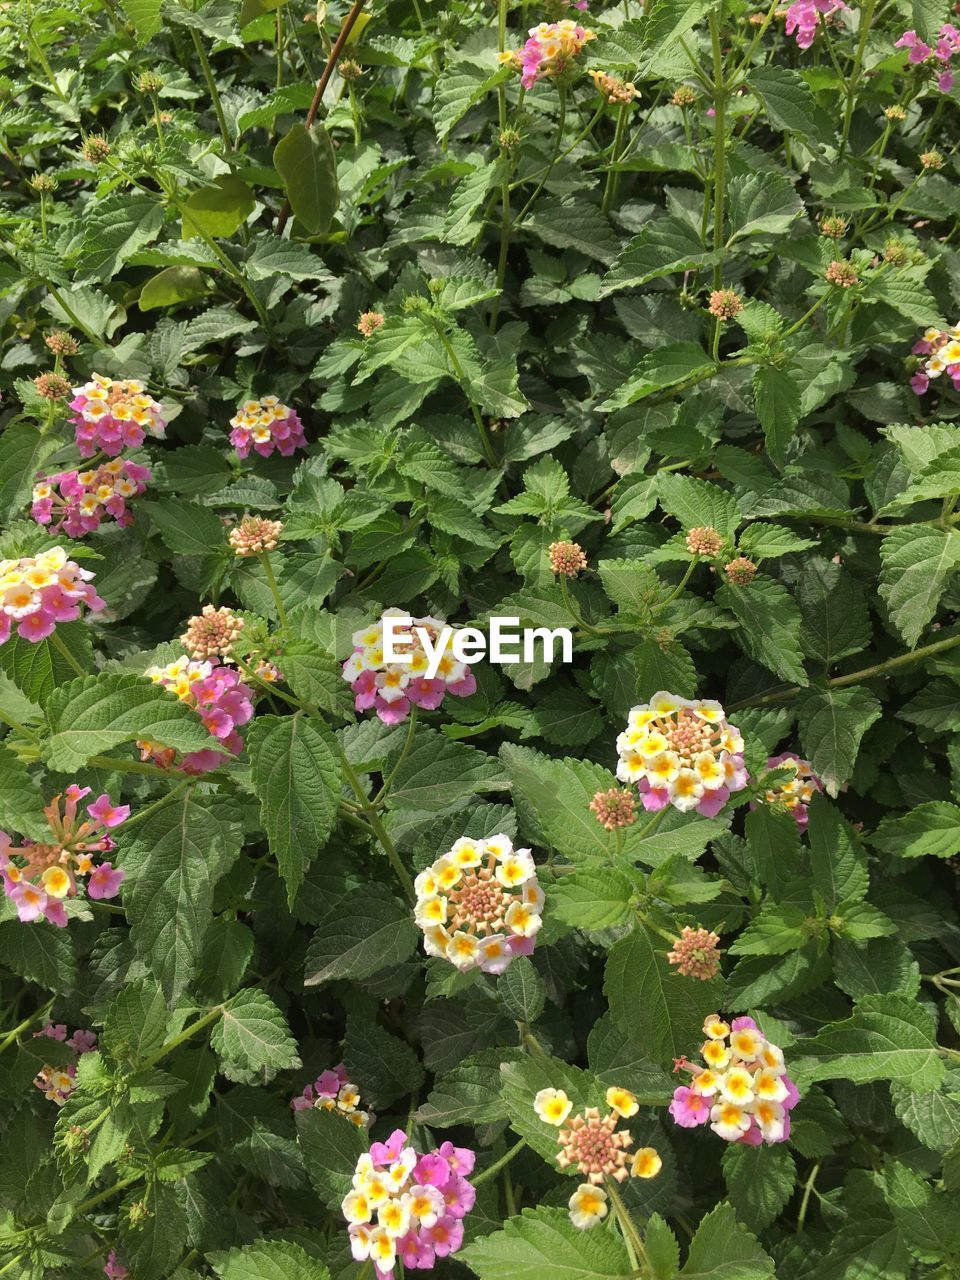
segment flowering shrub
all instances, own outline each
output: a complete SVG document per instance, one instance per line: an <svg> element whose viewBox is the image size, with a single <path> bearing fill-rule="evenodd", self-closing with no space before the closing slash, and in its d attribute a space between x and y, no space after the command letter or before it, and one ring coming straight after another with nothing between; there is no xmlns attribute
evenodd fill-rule
<svg viewBox="0 0 960 1280"><path fill-rule="evenodd" d="M960 293L957 15L946 1L799 0L751 6L714 0L340 0L297 6L270 0L8 0L0 23L3 186L0 255L0 1276L14 1280L398 1280L425 1270L443 1280L956 1280L960 1266L960 863Z"/></svg>

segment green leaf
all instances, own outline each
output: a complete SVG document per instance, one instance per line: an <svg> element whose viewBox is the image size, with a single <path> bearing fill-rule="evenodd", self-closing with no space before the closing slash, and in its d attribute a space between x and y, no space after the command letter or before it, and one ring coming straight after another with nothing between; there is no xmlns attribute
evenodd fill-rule
<svg viewBox="0 0 960 1280"><path fill-rule="evenodd" d="M583 868L546 885L546 894L549 914L575 928L586 931L607 929L624 923L631 917L629 902L635 887L623 872L610 868Z"/></svg>
<svg viewBox="0 0 960 1280"><path fill-rule="evenodd" d="M801 414L801 398L800 387L792 376L786 370L766 365L755 372L753 380L755 410L764 432L767 449L777 466L782 467L787 447L792 439Z"/></svg>
<svg viewBox="0 0 960 1280"><path fill-rule="evenodd" d="M703 1218L699 1224L690 1245L687 1260L679 1275L685 1280L761 1280L775 1275L774 1264L753 1236L738 1221L730 1204L722 1203Z"/></svg>
<svg viewBox="0 0 960 1280"><path fill-rule="evenodd" d="M128 875L123 887L123 899L134 945L163 988L172 1005L176 1003L199 971L205 933L211 920L214 884L240 853L242 829L229 823L224 805L212 805L190 790L136 824L123 842L122 864Z"/></svg>
<svg viewBox="0 0 960 1280"><path fill-rule="evenodd" d="M582 1231L573 1226L566 1211L542 1205L535 1209L524 1209L520 1216L507 1219L502 1230L481 1237L462 1250L459 1256L481 1280L544 1280L548 1276L553 1280L625 1280L634 1273L619 1235L600 1229Z"/></svg>
<svg viewBox="0 0 960 1280"><path fill-rule="evenodd" d="M49 829L42 815L43 801L39 789L22 761L5 745L0 745L0 827L7 828L36 840L49 835Z"/></svg>
<svg viewBox="0 0 960 1280"><path fill-rule="evenodd" d="M138 44L143 45L160 30L161 22L162 0L122 0L122 7L133 26L135 30Z"/></svg>
<svg viewBox="0 0 960 1280"><path fill-rule="evenodd" d="M414 1049L404 1040L388 1032L367 1014L352 1011L347 1015L346 1034L344 1040L344 1060L351 1079L355 1081L363 1096L378 1110L386 1109L405 1096L417 1096L424 1079L424 1070Z"/></svg>
<svg viewBox="0 0 960 1280"><path fill-rule="evenodd" d="M645 638L633 652L636 671L636 694L641 699L648 699L656 692L666 689L686 697L694 697L698 680L696 665L692 656L680 640L675 639Z"/></svg>
<svg viewBox="0 0 960 1280"><path fill-rule="evenodd" d="M298 221L312 234L326 233L330 227L339 202L335 153L328 134L322 126L315 123L309 129L302 122L296 122L276 145L273 155L273 163L282 182L285 194Z"/></svg>
<svg viewBox="0 0 960 1280"><path fill-rule="evenodd" d="M57 689L49 697L46 708L49 737L43 751L52 768L68 771L82 765L92 756L108 750L121 743L143 738L186 752L213 747L217 745L193 710L160 685L152 684L147 678L132 674L103 674L73 680Z"/></svg>
<svg viewBox="0 0 960 1280"><path fill-rule="evenodd" d="M138 504L138 509L147 512L169 550L175 554L198 556L226 555L226 532L219 516L211 509L198 503L176 498L165 498L161 501L144 501Z"/></svg>
<svg viewBox="0 0 960 1280"><path fill-rule="evenodd" d="M228 174L216 178L214 182L195 191L182 205L182 239L189 240L202 235L209 238L228 238L245 222L256 206L256 201L250 189L236 176Z"/></svg>
<svg viewBox="0 0 960 1280"><path fill-rule="evenodd" d="M558 1150L556 1128L538 1118L533 1104L534 1096L543 1088L556 1088L565 1091L572 1104L572 1115L581 1112L588 1106L604 1106L606 1086L593 1074L548 1055L524 1055L515 1061L503 1061L500 1067L501 1095L508 1113L511 1127L555 1169ZM573 1168L564 1171L570 1178L578 1175Z"/></svg>
<svg viewBox="0 0 960 1280"><path fill-rule="evenodd" d="M417 944L420 935L410 909L393 897L388 890L378 884L368 884L362 893L351 894L346 901L335 905L321 922L308 947L305 964L305 985L310 986L340 978L360 980L397 965L407 959Z"/></svg>
<svg viewBox="0 0 960 1280"><path fill-rule="evenodd" d="M267 1082L279 1071L301 1066L296 1044L290 1033L284 1016L267 994L260 990L252 988L241 991L227 1006L211 1032L210 1043L220 1060L220 1070L229 1079L243 1083Z"/></svg>
<svg viewBox="0 0 960 1280"><path fill-rule="evenodd" d="M125 984L112 1001L104 1016L101 1042L117 1060L138 1064L162 1046L165 1040L168 1016L163 994L158 984L149 978L141 978Z"/></svg>
<svg viewBox="0 0 960 1280"><path fill-rule="evenodd" d="M76 980L77 966L73 941L67 930L61 930L45 923L26 925L15 919L0 922L0 963L23 978L56 993L70 992Z"/></svg>
<svg viewBox="0 0 960 1280"><path fill-rule="evenodd" d="M714 366L709 356L696 342L679 342L663 346L643 357L628 379L599 408L608 411L625 407L657 392L689 380L699 380L699 376L707 374Z"/></svg>
<svg viewBox="0 0 960 1280"><path fill-rule="evenodd" d="M329 1280L330 1272L324 1263L308 1255L299 1244L292 1241L273 1239L257 1241L232 1250L228 1253L207 1254L207 1259L220 1280Z"/></svg>
<svg viewBox="0 0 960 1280"><path fill-rule="evenodd" d="M539 200L532 215L526 220L527 230L551 246L565 250L573 250L605 263L611 263L617 253L618 241L606 217L596 205L571 198L551 198Z"/></svg>
<svg viewBox="0 0 960 1280"><path fill-rule="evenodd" d="M865 856L852 829L841 817L836 807L832 805L821 795L814 795L809 806L809 822L808 831L813 882L831 913L841 903L848 903L865 897L869 884L869 875Z"/></svg>
<svg viewBox="0 0 960 1280"><path fill-rule="evenodd" d="M607 958L604 989L614 1019L634 1042L643 1046L655 1061L665 1061L685 1054L701 1035L704 1018L721 1003L718 981L693 982L679 975L667 961L663 941L640 925L611 948Z"/></svg>
<svg viewBox="0 0 960 1280"><path fill-rule="evenodd" d="M283 678L297 697L324 711L344 719L353 719L353 696L349 686L342 678L341 665L333 656L308 641L293 641L283 648Z"/></svg>
<svg viewBox="0 0 960 1280"><path fill-rule="evenodd" d="M801 620L797 604L786 588L772 578L758 577L745 587L725 582L716 592L715 601L723 607L730 609L740 624L739 633L744 648L753 659L786 680L805 686L810 683L803 665L804 654L799 641Z"/></svg>
<svg viewBox="0 0 960 1280"><path fill-rule="evenodd" d="M533 809L546 841L563 854L574 860L582 860L590 855L606 858L615 850L615 836L602 828L588 807L596 791L608 789L615 784L611 773L588 761L571 759L555 760L527 748L504 743L499 753L515 790Z"/></svg>
<svg viewBox="0 0 960 1280"><path fill-rule="evenodd" d="M144 312L154 309L170 307L182 302L193 302L206 296L212 291L205 276L198 268L190 266L170 266L160 271L146 282L140 292L138 303L139 309Z"/></svg>
<svg viewBox="0 0 960 1280"><path fill-rule="evenodd" d="M663 510L676 518L685 531L702 526L712 527L725 539L732 539L741 518L735 496L716 485L694 477L663 473L658 478L658 499Z"/></svg>
<svg viewBox="0 0 960 1280"><path fill-rule="evenodd" d="M83 219L84 238L76 266L77 280L107 282L117 275L122 265L136 252L158 236L164 224L164 209L159 199L148 195L138 195L123 191L96 203Z"/></svg>
<svg viewBox="0 0 960 1280"><path fill-rule="evenodd" d="M515 958L498 980L497 987L497 998L509 1018L532 1024L541 1016L545 1002L545 990L543 982L529 957L521 956Z"/></svg>
<svg viewBox="0 0 960 1280"><path fill-rule="evenodd" d="M722 1159L723 1172L730 1198L739 1219L753 1231L761 1231L775 1220L790 1198L796 1181L796 1170L792 1154L786 1146L751 1146L744 1144L732 1144L727 1146Z"/></svg>
<svg viewBox="0 0 960 1280"><path fill-rule="evenodd" d="M46 706L54 690L77 679L76 666L67 660L58 645L54 645L51 638L34 643L20 638L14 634L0 648L0 668L32 702ZM69 651L77 665L89 668L93 666L93 653L90 632L83 621L60 623L56 629L57 640Z"/></svg>
<svg viewBox="0 0 960 1280"><path fill-rule="evenodd" d="M884 818L869 839L870 843L884 852L907 858L927 856L950 858L960 852L960 806L946 801L933 801L921 804L903 816L890 815Z"/></svg>
<svg viewBox="0 0 960 1280"><path fill-rule="evenodd" d="M822 116L815 99L803 76L799 71L779 66L766 66L750 70L747 84L760 100L770 122L778 129L797 133L808 139L816 139L819 133Z"/></svg>
<svg viewBox="0 0 960 1280"><path fill-rule="evenodd" d="M855 687L847 689L807 690L797 702L797 714L803 751L830 794L836 796L839 789L852 775L862 739L866 731L882 714L881 706L876 697L864 689Z"/></svg>
<svg viewBox="0 0 960 1280"><path fill-rule="evenodd" d="M960 532L954 530L946 531L928 526L910 525L895 528L882 542L880 550L881 564L879 592L887 607L891 621L909 647L915 646L924 628L934 616L950 576L960 565Z"/></svg>
<svg viewBox="0 0 960 1280"><path fill-rule="evenodd" d="M777 173L767 173L736 175L730 180L728 188L729 199L728 214L731 231L729 243L753 235L779 235L786 232L795 218L803 212L803 204L789 180Z"/></svg>
<svg viewBox="0 0 960 1280"><path fill-rule="evenodd" d="M28 422L13 420L0 435L0 514L7 520L13 518L29 499L35 479L42 471L44 460L61 446L55 436L42 434L38 427Z"/></svg>
<svg viewBox="0 0 960 1280"><path fill-rule="evenodd" d="M790 1051L808 1080L847 1079L860 1085L877 1079L899 1081L919 1092L935 1089L943 1078L944 1067L931 1033L928 1012L914 1002L896 995L866 996L856 1006L851 1018L830 1024L813 1037L803 1039Z"/></svg>
<svg viewBox="0 0 960 1280"><path fill-rule="evenodd" d="M346 1117L335 1110L328 1111L321 1108L308 1108L296 1113L295 1117L298 1136L305 1166L312 1185L328 1208L338 1208L343 1198L350 1190L358 1159L368 1146L361 1130Z"/></svg>
<svg viewBox="0 0 960 1280"><path fill-rule="evenodd" d="M261 819L267 832L268 841L287 889L288 902L292 904L307 867L327 841L335 824L339 799L341 766L336 741L322 722L296 714L291 716L259 716L251 726L248 736L248 748L252 763L252 785L261 805Z"/></svg>
<svg viewBox="0 0 960 1280"><path fill-rule="evenodd" d="M801 641L806 654L829 668L842 658L862 651L871 641L872 629L864 592L854 577L840 565L819 557L810 557L805 561L803 573L797 585L797 599L803 619Z"/></svg>
<svg viewBox="0 0 960 1280"><path fill-rule="evenodd" d="M493 1049L467 1058L451 1071L437 1080L426 1100L416 1112L416 1122L432 1128L443 1128L465 1124L491 1124L506 1118L506 1110L500 1094L500 1064L504 1059L506 1050Z"/></svg>
<svg viewBox="0 0 960 1280"><path fill-rule="evenodd" d="M502 789L502 772L497 763L482 752L465 744L453 742L434 729L418 729L414 742L395 775L389 794L389 807L400 810L414 810L426 813L441 813L456 805L467 795ZM392 764L388 761L388 773Z"/></svg>
<svg viewBox="0 0 960 1280"><path fill-rule="evenodd" d="M700 236L686 219L666 216L654 219L619 255L601 285L600 298L619 290L640 286L667 275L697 269L712 263L714 255L706 249Z"/></svg>

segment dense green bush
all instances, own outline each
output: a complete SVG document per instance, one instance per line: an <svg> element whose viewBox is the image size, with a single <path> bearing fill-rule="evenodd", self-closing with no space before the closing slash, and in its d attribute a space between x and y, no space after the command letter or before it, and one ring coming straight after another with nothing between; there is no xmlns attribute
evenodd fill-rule
<svg viewBox="0 0 960 1280"><path fill-rule="evenodd" d="M960 843L960 397L957 102L950 66L960 46L945 0L750 8L740 0L655 0L586 7L482 0L339 0L306 13L282 1L12 0L0 15L2 430L0 437L0 827L0 1019L0 1276L373 1280L372 1248L397 1278L433 1260L437 1276L494 1280L857 1280L960 1276L960 952L955 869ZM386 608L484 629L495 616L573 632L572 658L450 667L431 685L379 662L377 622ZM401 1169L381 1215L364 1153L394 1131L427 1159ZM705 1045L730 1105L688 1067ZM566 1164L585 1126L602 1157ZM394 1265L387 1210L405 1230Z"/></svg>

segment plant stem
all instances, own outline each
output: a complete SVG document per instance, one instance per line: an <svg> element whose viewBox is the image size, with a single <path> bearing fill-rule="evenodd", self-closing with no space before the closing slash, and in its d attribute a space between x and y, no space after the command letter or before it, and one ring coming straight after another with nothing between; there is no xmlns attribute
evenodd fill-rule
<svg viewBox="0 0 960 1280"><path fill-rule="evenodd" d="M621 103L618 112L614 139L612 145L610 162L611 166L607 174L601 207L602 214L608 214L616 193L619 181L619 173L614 167L618 161L621 152L629 108L629 103Z"/></svg>
<svg viewBox="0 0 960 1280"><path fill-rule="evenodd" d="M473 1185L478 1186L494 1177L516 1157L527 1145L525 1139L521 1139L501 1157L491 1165L472 1178Z"/></svg>
<svg viewBox="0 0 960 1280"><path fill-rule="evenodd" d="M194 779L186 779L166 794L135 813L123 824L125 832L138 823L143 821L153 813L173 802L180 793L196 784Z"/></svg>
<svg viewBox="0 0 960 1280"><path fill-rule="evenodd" d="M810 1199L816 1179L820 1169L821 1165L818 1160L813 1166L810 1173L805 1182L803 1194L797 1220L796 1233L802 1232Z"/></svg>
<svg viewBox="0 0 960 1280"><path fill-rule="evenodd" d="M469 391L467 375L440 321L434 326L450 362L457 380L468 402L480 439L486 461L495 470L499 465L493 451L491 442L478 407Z"/></svg>
<svg viewBox="0 0 960 1280"><path fill-rule="evenodd" d="M867 668L830 679L827 683L828 688L842 688L884 675L901 667L907 666L960 645L960 635L956 635L884 661ZM793 699L805 690L800 685L787 688L734 704L727 710L734 711L748 707L763 706Z"/></svg>
<svg viewBox="0 0 960 1280"><path fill-rule="evenodd" d="M500 193L502 206L500 243L496 282L498 293L492 302L489 329L491 334L496 332L508 256L511 222L510 199L510 183L506 179L501 185ZM506 29L508 0L498 0L498 52L504 52L506 45ZM507 128L506 87L501 83L498 87L498 117L499 129L501 133Z"/></svg>
<svg viewBox="0 0 960 1280"><path fill-rule="evenodd" d="M47 1016L54 1002L54 998L50 998L41 1008L30 1015L10 1031L6 1033L0 1043L0 1054L17 1040L18 1036L35 1022Z"/></svg>
<svg viewBox="0 0 960 1280"><path fill-rule="evenodd" d="M77 673L79 677L84 678L92 673L83 669L66 646L61 637L54 630L49 637L54 646L72 669Z"/></svg>
<svg viewBox="0 0 960 1280"><path fill-rule="evenodd" d="M643 1241L621 1196L615 1180L607 1176L605 1180L606 1189L613 1204L618 1221L625 1240L631 1243L642 1265L648 1273L652 1274L652 1266Z"/></svg>
<svg viewBox="0 0 960 1280"><path fill-rule="evenodd" d="M215 78L207 55L197 30L191 26L190 32L216 116L219 130L227 152L231 152L233 148Z"/></svg>
<svg viewBox="0 0 960 1280"><path fill-rule="evenodd" d="M413 741L417 720L418 708L414 703L410 712L406 737L400 753L389 775L385 778L379 791L372 801L373 805L379 807L387 794L398 771L408 753Z"/></svg>
<svg viewBox="0 0 960 1280"><path fill-rule="evenodd" d="M143 1071L154 1066L159 1062L169 1053L187 1041L198 1031L209 1025L223 1015L226 1008L222 1005L217 1005L174 1037L141 1064L139 1069Z"/></svg>
<svg viewBox="0 0 960 1280"><path fill-rule="evenodd" d="M847 85L847 95L842 132L838 154L838 163L844 156L849 138L855 102L856 92L861 74L866 44L877 0L867 0L860 12L859 38L852 72Z"/></svg>
<svg viewBox="0 0 960 1280"><path fill-rule="evenodd" d="M713 247L716 254L721 255L724 245L725 173L725 151L726 147L725 118L726 90L723 77L723 56L720 40L719 21L715 10L709 13L709 25L712 45L714 82L713 87L715 114L714 120ZM722 261L718 260L714 267L714 290L722 287ZM718 329L721 321L717 320Z"/></svg>
<svg viewBox="0 0 960 1280"><path fill-rule="evenodd" d="M377 840L391 864L406 894L411 901L417 900L412 880L393 842L386 831L376 811L371 805L359 777L343 751L340 752L344 775L360 801L365 820L372 829Z"/></svg>
<svg viewBox="0 0 960 1280"><path fill-rule="evenodd" d="M552 157L548 164L546 172L531 196L524 205L514 222L515 226L521 224L547 181L556 163L560 153L566 118L566 90L564 86L558 84L559 112L556 139Z"/></svg>
<svg viewBox="0 0 960 1280"><path fill-rule="evenodd" d="M269 550L265 550L259 555L264 567L266 579L277 610L278 618L281 628L286 629L288 624L277 581L273 569Z"/></svg>

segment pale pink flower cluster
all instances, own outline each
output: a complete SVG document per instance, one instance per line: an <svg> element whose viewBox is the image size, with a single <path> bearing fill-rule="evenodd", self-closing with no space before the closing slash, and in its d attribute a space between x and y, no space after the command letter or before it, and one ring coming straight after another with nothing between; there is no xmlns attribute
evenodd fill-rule
<svg viewBox="0 0 960 1280"><path fill-rule="evenodd" d="M937 86L941 92L948 93L952 89L954 81L954 71L949 65L954 57L960 53L960 31L954 25L947 23L940 28L935 46L931 47L918 36L915 30L907 30L895 43L895 47L909 49L908 62L912 65L922 65L932 58L944 68L936 73Z"/></svg>
<svg viewBox="0 0 960 1280"><path fill-rule="evenodd" d="M392 1278L398 1259L405 1270L432 1270L437 1260L458 1252L463 1240L463 1220L476 1201L476 1190L468 1178L475 1165L475 1151L454 1146L449 1140L433 1151L420 1156L410 1144L404 1131L397 1128L385 1142L376 1142L358 1158L351 1189L340 1206L349 1228L352 1255L359 1262L372 1261L377 1280Z"/></svg>
<svg viewBox="0 0 960 1280"><path fill-rule="evenodd" d="M825 20L837 11L850 9L848 5L841 0L795 0L786 10L786 21L785 32L788 37L796 32L796 42L799 48L807 50L813 42L821 13Z"/></svg>
<svg viewBox="0 0 960 1280"><path fill-rule="evenodd" d="M105 519L114 519L122 528L133 524L133 516L127 507L128 500L142 495L151 476L150 468L121 459L114 459L100 467L84 471L66 471L43 478L34 485L31 515L38 524L49 525L55 520L54 529L62 529L73 539L97 530Z"/></svg>
<svg viewBox="0 0 960 1280"><path fill-rule="evenodd" d="M61 1107L75 1088L76 1066L72 1063L59 1067L43 1066L34 1079L34 1085L43 1092L46 1098ZM63 1024L47 1023L42 1029L34 1034L34 1038L47 1037L68 1045L79 1056L97 1049L97 1036L91 1031L77 1030L67 1037L67 1027Z"/></svg>
<svg viewBox="0 0 960 1280"><path fill-rule="evenodd" d="M254 714L251 689L243 684L237 672L229 667L183 657L164 667L150 667L144 673L152 682L163 686L196 711L205 726L230 754L238 756L244 744L237 728L248 722ZM185 755L182 762L183 772L195 774L203 773L216 768L229 758L224 752L205 748ZM143 758L152 758L155 750L165 754L171 749L142 740L139 744ZM165 755L159 762L168 768L173 759Z"/></svg>
<svg viewBox="0 0 960 1280"><path fill-rule="evenodd" d="M661 691L654 694L649 702L631 708L627 728L616 738L619 757L617 776L620 781L637 783L644 808L653 812L670 805L682 812L694 810L707 817L716 816L733 793L743 789L750 778L743 759L744 742L738 730L727 722L721 703L704 699L692 700Z"/></svg>
<svg viewBox="0 0 960 1280"><path fill-rule="evenodd" d="M305 448L307 444L300 419L296 411L280 401L276 396L265 396L258 400L248 400L241 405L237 413L230 421L231 428L230 441L241 458L246 458L252 450L265 458L277 451L283 456L290 456L299 448Z"/></svg>
<svg viewBox="0 0 960 1280"><path fill-rule="evenodd" d="M521 73L521 83L524 89L529 89L542 77L559 78L569 68L570 64L588 42L596 38L596 32L587 29L570 19L564 19L558 22L542 23L529 29L527 42L520 49L499 53L499 60L503 63L508 63Z"/></svg>
<svg viewBox="0 0 960 1280"><path fill-rule="evenodd" d="M396 724L406 719L413 704L427 711L439 708L448 693L458 697L470 696L476 689L476 680L467 664L457 661L447 651L442 655L435 678L427 679L428 657L416 633L416 628L422 628L434 646L446 623L433 617L412 618L412 629L396 627L395 649L408 657L409 661L386 663L384 652L384 618L404 616L403 609L387 609L379 621L352 634L353 652L342 666L342 677L351 685L357 712L374 708L380 720L388 724Z"/></svg>
<svg viewBox="0 0 960 1280"><path fill-rule="evenodd" d="M35 841L24 838L20 845L14 845L10 834L0 830L0 875L5 895L16 905L18 917L22 922L35 922L42 918L61 928L68 924L64 900L78 896L80 881L86 876L86 897L96 900L115 897L125 876L124 871L113 867L111 861L95 862L92 854L111 852L116 845L108 832L129 818L130 808L126 805L114 805L106 792L86 807L86 818L78 818L79 803L90 794L90 789L71 784L62 795L57 795L43 811L52 835L50 841Z"/></svg>
<svg viewBox="0 0 960 1280"><path fill-rule="evenodd" d="M57 623L78 620L82 603L94 612L103 609L105 604L90 584L95 575L69 559L62 547L57 546L36 555L0 561L0 645L9 639L15 621L19 638L35 643L53 634Z"/></svg>
<svg viewBox="0 0 960 1280"><path fill-rule="evenodd" d="M142 383L134 380L116 380L94 373L90 382L72 389L74 397L69 406L75 411L72 421L75 431L76 444L83 457L91 457L99 450L114 458L126 448L138 448L147 436L162 437L166 426L160 406L146 391Z"/></svg>
<svg viewBox="0 0 960 1280"><path fill-rule="evenodd" d="M126 1267L119 1263L115 1249L111 1250L108 1255L106 1263L103 1269L103 1273L107 1278L107 1280L132 1280L131 1274Z"/></svg>
<svg viewBox="0 0 960 1280"><path fill-rule="evenodd" d="M308 1083L300 1094L292 1099L290 1105L294 1112L315 1108L336 1112L358 1127L369 1128L375 1118L373 1113L360 1108L360 1093L356 1086L350 1081L344 1064L340 1063L335 1068L325 1071L312 1083Z"/></svg>
<svg viewBox="0 0 960 1280"><path fill-rule="evenodd" d="M928 328L921 339L912 347L913 354L924 357L917 372L911 377L910 384L916 394L921 395L927 391L931 382L946 374L955 389L960 391L960 323L947 330L941 330L935 327Z"/></svg>
<svg viewBox="0 0 960 1280"><path fill-rule="evenodd" d="M752 1018L740 1017L727 1024L715 1014L705 1020L703 1030L706 1038L701 1048L704 1068L682 1060L681 1065L693 1074L690 1084L676 1088L669 1110L676 1124L686 1129L710 1123L712 1130L725 1141L759 1145L786 1141L790 1134L790 1112L801 1098L797 1089L787 1074L782 1050L765 1038Z"/></svg>

